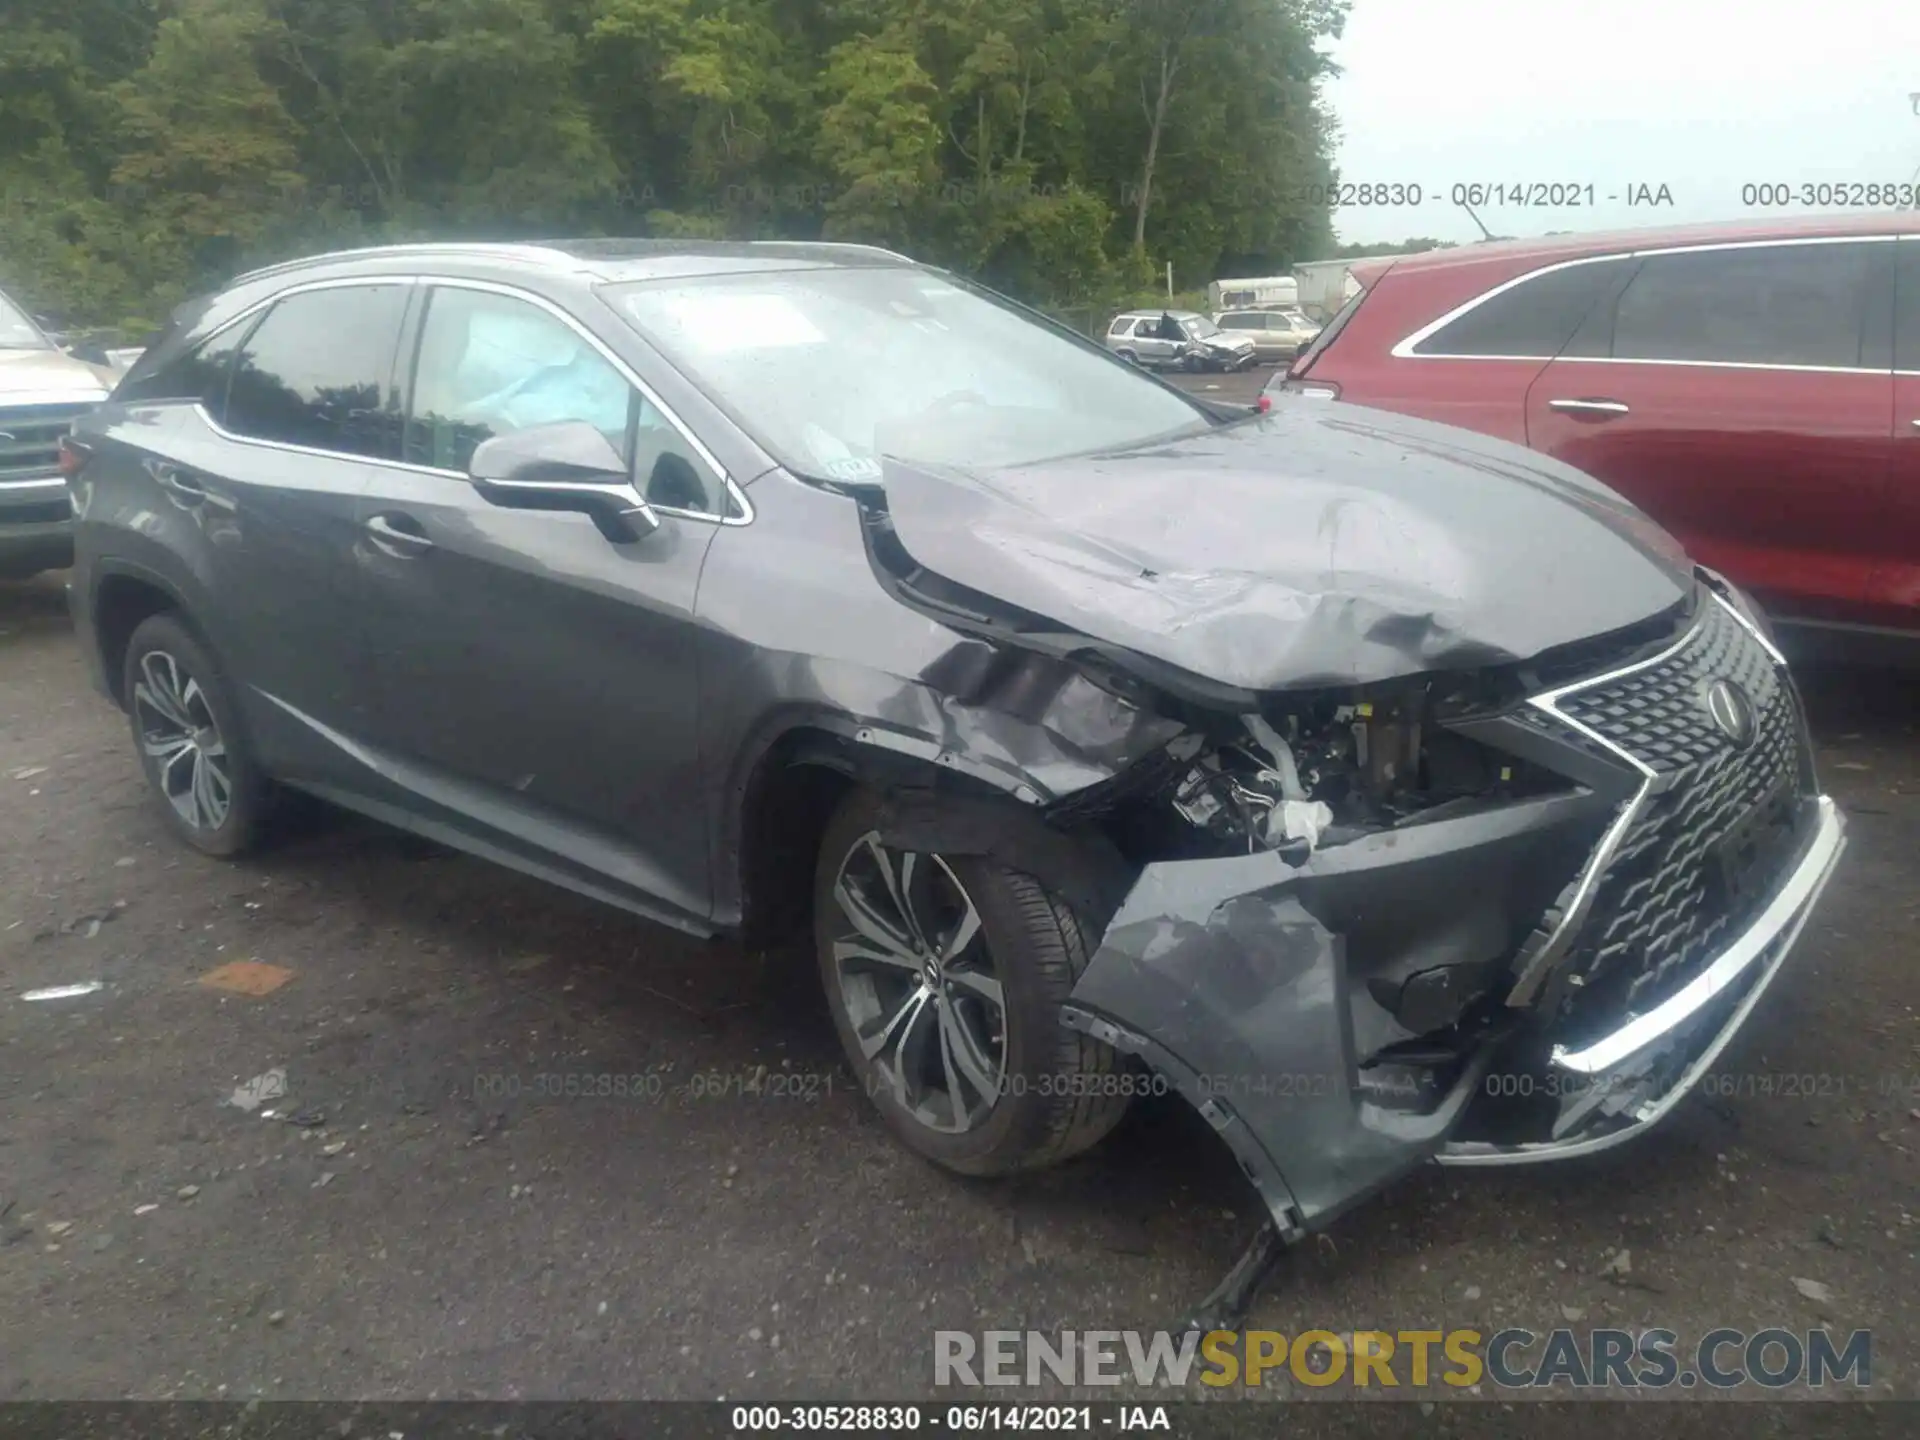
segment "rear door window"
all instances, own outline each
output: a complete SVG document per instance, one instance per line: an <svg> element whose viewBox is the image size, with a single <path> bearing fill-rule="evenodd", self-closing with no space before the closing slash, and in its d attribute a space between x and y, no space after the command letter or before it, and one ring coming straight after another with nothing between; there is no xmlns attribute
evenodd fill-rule
<svg viewBox="0 0 1920 1440"><path fill-rule="evenodd" d="M1413 346L1411 354L1549 360L1560 354L1591 309L1631 262L1622 257L1561 265L1525 279L1489 297Z"/></svg>
<svg viewBox="0 0 1920 1440"><path fill-rule="evenodd" d="M233 370L222 425L237 436L378 459L398 459L400 416L392 382L398 337L410 287L401 283L331 287L298 293L277 301L240 351Z"/></svg>
<svg viewBox="0 0 1920 1440"><path fill-rule="evenodd" d="M1613 358L1857 369L1864 363L1864 317L1878 246L1867 243L1820 243L1721 249L1648 256L1615 305L1609 353Z"/></svg>

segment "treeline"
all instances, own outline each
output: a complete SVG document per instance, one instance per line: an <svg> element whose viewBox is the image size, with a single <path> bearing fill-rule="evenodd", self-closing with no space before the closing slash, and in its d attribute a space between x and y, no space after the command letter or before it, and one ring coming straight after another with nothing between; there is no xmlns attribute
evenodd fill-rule
<svg viewBox="0 0 1920 1440"><path fill-rule="evenodd" d="M140 325L240 267L317 249L398 239L586 234L849 239L885 244L964 271L1039 304L1089 304L1153 286L1170 260L1182 288L1224 273L1270 273L1331 248L1328 212L1307 202L1329 184L1331 128L1318 88L1330 68L1314 42L1338 32L1347 0L8 0L0 35L0 282L74 323Z"/></svg>

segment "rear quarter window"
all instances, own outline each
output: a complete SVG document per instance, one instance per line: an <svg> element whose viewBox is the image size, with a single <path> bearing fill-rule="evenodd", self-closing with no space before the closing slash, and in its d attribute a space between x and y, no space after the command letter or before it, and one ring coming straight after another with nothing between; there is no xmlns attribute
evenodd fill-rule
<svg viewBox="0 0 1920 1440"><path fill-rule="evenodd" d="M1410 347L1408 353L1418 356L1459 356L1550 360L1562 352L1591 310L1629 271L1633 262L1626 257L1566 264L1535 274L1494 293Z"/></svg>

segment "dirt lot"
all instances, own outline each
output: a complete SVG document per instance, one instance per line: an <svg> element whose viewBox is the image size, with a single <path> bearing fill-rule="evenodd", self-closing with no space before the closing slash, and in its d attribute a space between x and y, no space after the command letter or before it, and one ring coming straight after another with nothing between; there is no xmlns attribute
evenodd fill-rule
<svg viewBox="0 0 1920 1440"><path fill-rule="evenodd" d="M256 861L224 865L171 844L142 790L121 717L86 687L57 576L0 588L0 1314L0 1397L902 1397L930 1390L934 1329L1163 1326L1212 1284L1253 1227L1252 1195L1203 1126L1175 1102L1146 1106L1090 1158L1017 1184L968 1183L930 1169L891 1144L848 1081L806 965L689 941L527 880L341 816L323 819ZM1874 1394L1916 1396L1920 1073L1914 930L1920 830L1920 686L1894 676L1840 672L1810 677L1828 784L1852 819L1853 846L1795 961L1723 1067L1726 1094L1694 1096L1638 1147L1547 1170L1420 1174L1342 1223L1264 1294L1251 1323L1280 1330L1583 1324L1872 1328ZM253 959L291 972L270 994L230 993L200 983L215 967ZM236 1086L278 1067L287 1079L271 1120L230 1103ZM627 1077L627 1096L535 1096L541 1077ZM741 1087L761 1070L806 1078L799 1099ZM75 999L24 1001L34 988L98 980L105 988ZM1805 1299L1796 1278L1829 1287L1830 1301Z"/></svg>

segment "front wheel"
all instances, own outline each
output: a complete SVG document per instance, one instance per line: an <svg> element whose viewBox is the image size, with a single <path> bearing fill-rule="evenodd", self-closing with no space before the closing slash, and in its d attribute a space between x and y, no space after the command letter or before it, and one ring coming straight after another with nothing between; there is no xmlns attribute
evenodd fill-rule
<svg viewBox="0 0 1920 1440"><path fill-rule="evenodd" d="M857 791L840 807L823 840L815 881L815 940L830 1008L848 1060L889 1127L914 1151L959 1173L1002 1174L1056 1163L1091 1146L1112 1129L1126 1109L1130 1076L1113 1049L1063 1026L1059 1012L1090 956L1093 940L1075 912L1032 877L981 857L901 851L879 835L880 800L870 792Z"/></svg>

